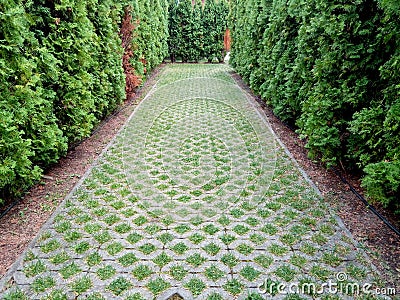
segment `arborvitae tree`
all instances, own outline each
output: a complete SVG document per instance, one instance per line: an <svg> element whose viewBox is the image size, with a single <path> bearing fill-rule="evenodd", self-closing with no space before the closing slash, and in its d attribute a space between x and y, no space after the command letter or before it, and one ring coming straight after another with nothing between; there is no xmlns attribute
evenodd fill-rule
<svg viewBox="0 0 400 300"><path fill-rule="evenodd" d="M42 170L58 160L66 151L68 146L89 135L98 122L116 108L125 98L124 88L125 83L122 65L123 50L119 33L125 6L132 6L134 12L138 14L137 20L144 19L142 28L136 32L136 49L140 49L135 58L142 66L141 75L161 62L167 54L167 0L152 0L144 1L128 0L119 1L103 0L84 0L56 1L38 0L26 1L0 0L1 13L0 18L0 180L0 200L10 196L17 196L39 178ZM139 12L139 6L145 7Z"/></svg>
<svg viewBox="0 0 400 300"><path fill-rule="evenodd" d="M229 6L226 0L216 0L214 5L214 18L215 22L214 25L210 24L207 28L208 30L208 34L213 37L213 40L209 51L206 53L208 57L216 58L219 62L223 62L225 56L224 41L224 35L228 26L228 22Z"/></svg>
<svg viewBox="0 0 400 300"><path fill-rule="evenodd" d="M197 62L204 58L211 62L215 58L220 61L223 61L223 40L225 31L227 27L228 3L224 0L212 0L202 1L182 0L178 2L170 0L169 23L169 39L168 43L171 60L174 61L179 58L184 62L190 61Z"/></svg>
<svg viewBox="0 0 400 300"><path fill-rule="evenodd" d="M41 175L41 168L57 160L66 150L66 143L61 131L57 125L57 121L53 113L53 106L54 92L44 87L41 78L51 74L56 76L55 60L46 48L41 46L30 29L33 19L27 14L21 1L1 1L2 12L0 16L0 121L0 204L7 197L11 195L19 195ZM45 67L48 67L48 72L46 73Z"/></svg>
<svg viewBox="0 0 400 300"><path fill-rule="evenodd" d="M254 91L260 94L280 118L298 128L298 132L306 139L311 158L319 158L328 165L339 164L347 169L362 168L367 176L362 181L369 194L385 204L394 203L399 204L400 166L398 155L400 151L400 122L399 86L400 30L398 1L388 0L327 1L317 0L273 0L270 9L268 1L248 0L243 1L233 0L231 13L232 45L231 64L251 86ZM260 23L265 30L255 30ZM257 15L269 16L265 19L259 19ZM268 13L259 13L261 9Z"/></svg>
<svg viewBox="0 0 400 300"><path fill-rule="evenodd" d="M88 17L93 24L97 36L96 49L93 55L97 54L95 57L96 63L95 68L92 73L93 79L93 85L91 90L95 98L95 115L98 120L102 119L113 111L125 98L125 93L124 89L125 81L121 64L123 52L121 46L121 40L118 34L122 8L121 4L115 2L110 0L95 0L88 3Z"/></svg>

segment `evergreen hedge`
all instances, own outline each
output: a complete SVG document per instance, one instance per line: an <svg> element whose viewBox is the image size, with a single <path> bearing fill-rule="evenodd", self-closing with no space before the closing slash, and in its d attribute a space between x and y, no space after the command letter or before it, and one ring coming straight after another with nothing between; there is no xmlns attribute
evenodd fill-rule
<svg viewBox="0 0 400 300"><path fill-rule="evenodd" d="M224 49L224 34L227 27L227 18L229 11L228 1L224 0L208 0L204 1L196 0L182 0L178 1L174 0L170 0L169 19L169 38L168 42L171 61L174 62L179 59L184 62L198 62L205 59L209 62L215 60L222 62L225 56Z"/></svg>
<svg viewBox="0 0 400 300"><path fill-rule="evenodd" d="M358 0L350 2L342 0L331 1L315 0L232 0L231 5L230 25L232 32L231 64L251 87L258 94L272 107L276 115L289 124L296 127L301 136L306 139L310 157L321 160L329 166L340 164L353 171L362 170L364 175L362 183L370 197L398 211L400 207L400 97L400 63L400 23L398 2L391 0Z"/></svg>
<svg viewBox="0 0 400 300"><path fill-rule="evenodd" d="M126 7L131 7L135 24L132 43L134 54L130 61L141 78L167 56L168 18L168 0L128 1L94 0L57 0L53 1L37 0L28 1L14 0L0 0L0 203L7 198L20 195L40 177L43 171L65 154L70 144L89 136L95 126L125 100L125 78L122 63L124 52L119 34L121 22Z"/></svg>

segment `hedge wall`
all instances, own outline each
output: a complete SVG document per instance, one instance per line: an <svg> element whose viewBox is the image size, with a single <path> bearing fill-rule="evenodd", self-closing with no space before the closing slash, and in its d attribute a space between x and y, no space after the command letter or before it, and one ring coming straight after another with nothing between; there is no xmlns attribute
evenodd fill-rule
<svg viewBox="0 0 400 300"><path fill-rule="evenodd" d="M227 18L229 11L228 1L224 0L208 0L204 1L196 0L170 0L169 23L169 38L168 42L171 61L174 62L178 59L184 62L198 62L205 59L209 62L215 60L222 62L225 56L224 49L224 34L227 27Z"/></svg>
<svg viewBox="0 0 400 300"><path fill-rule="evenodd" d="M231 64L263 99L271 106L278 117L296 128L302 137L306 138L310 157L321 160L329 166L340 164L353 171L362 170L364 175L362 183L369 196L396 210L400 210L400 84L400 22L398 1L388 0L358 0L350 2L342 0L329 1L317 0L233 0L230 18L232 38Z"/></svg>
<svg viewBox="0 0 400 300"><path fill-rule="evenodd" d="M126 6L130 7L134 25L131 44L133 55L131 61L133 69L140 78L162 61L167 54L168 18L168 0L128 1L94 0L57 0L53 1L41 0L22 1L18 0L0 0L0 195L0 204L4 199L19 195L38 179L45 168L54 163L67 151L69 145L88 136L96 125L125 99L125 79L122 61L124 50L121 44L120 27Z"/></svg>

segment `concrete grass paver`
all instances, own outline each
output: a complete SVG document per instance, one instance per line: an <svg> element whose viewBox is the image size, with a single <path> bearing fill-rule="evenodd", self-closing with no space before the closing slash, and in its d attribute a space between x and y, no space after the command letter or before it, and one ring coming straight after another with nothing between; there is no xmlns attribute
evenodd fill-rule
<svg viewBox="0 0 400 300"><path fill-rule="evenodd" d="M379 277L372 265L312 185L304 178L296 165L279 143L251 97L238 87L230 75L231 69L225 65L182 65L167 65L156 84L100 158L43 228L41 232L21 258L0 282L0 296L4 299L167 299L176 293L185 299L265 299L269 297L292 299L353 299L352 291L344 288L351 284L376 283ZM337 292L328 291L327 282L337 284Z"/></svg>

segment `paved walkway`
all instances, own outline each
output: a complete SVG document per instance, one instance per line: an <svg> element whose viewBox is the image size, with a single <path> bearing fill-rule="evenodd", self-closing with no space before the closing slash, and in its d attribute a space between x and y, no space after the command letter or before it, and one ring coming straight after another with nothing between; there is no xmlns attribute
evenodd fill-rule
<svg viewBox="0 0 400 300"><path fill-rule="evenodd" d="M0 296L5 299L168 299L175 294L171 299L265 299L273 294L274 298L303 299L313 298L337 299L326 291L321 295L318 290L325 283L368 283L376 281L369 260L357 248L341 224L282 148L252 99L234 83L227 65L169 65L164 69L157 83L98 161L54 214L27 251L0 283ZM303 295L284 295L291 283L312 288Z"/></svg>

